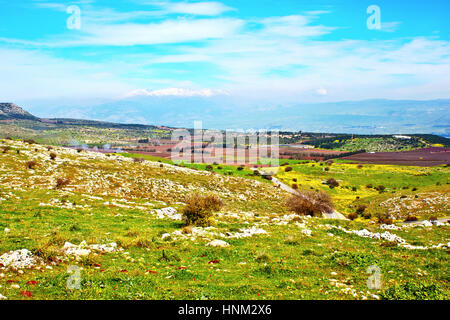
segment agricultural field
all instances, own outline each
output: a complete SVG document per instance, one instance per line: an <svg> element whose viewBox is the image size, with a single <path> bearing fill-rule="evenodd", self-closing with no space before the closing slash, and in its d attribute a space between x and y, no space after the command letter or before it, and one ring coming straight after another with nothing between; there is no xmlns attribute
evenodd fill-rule
<svg viewBox="0 0 450 320"><path fill-rule="evenodd" d="M372 218L387 213L392 214L397 220L405 219L409 214L426 219L432 217L447 217L450 212L449 198L450 184L450 168L446 165L427 167L347 163L341 160L324 162L303 162L295 164L286 162L285 166L280 167L277 171L276 177L289 186L296 185L299 190L324 190L330 194L338 211L347 214L353 213L359 206L364 205ZM326 182L330 179L334 179L338 185L334 187Z"/></svg>
<svg viewBox="0 0 450 320"><path fill-rule="evenodd" d="M431 222L380 224L373 219L337 220L305 216L291 212L285 204L290 194L258 177L248 177L245 169L224 169L203 170L202 166L193 169L150 158L146 160L134 160L135 155L105 154L23 142L15 140L1 140L0 145L0 298L5 299L248 299L254 300L279 299L449 299L448 246L449 224L445 222ZM404 194L430 198L432 193L448 194L448 167L429 168L365 165L360 169L354 164L334 163L329 166L303 162L293 165L290 172L279 171L277 177L287 183L297 176L299 186L327 190L331 195L337 209L347 214L356 197L369 205L376 199L385 201L388 209L395 209L387 200ZM188 204L187 196L194 194L214 196L224 204L214 214L210 226L186 226L184 220ZM374 288L367 285L371 275L366 272L374 267L379 268L382 286ZM331 189L320 181L333 176L341 185ZM385 190L380 193L364 186L369 183L385 185ZM434 213L443 218L449 209L440 203ZM234 175L220 174L223 170L234 170ZM78 270L80 276L75 278L71 270Z"/></svg>
<svg viewBox="0 0 450 320"><path fill-rule="evenodd" d="M140 139L152 137L156 139L160 139L170 137L171 130L162 130L155 126L133 125L106 123L95 121L63 119L48 120L44 119L36 120L16 120L0 123L0 138L5 138L10 137L20 139L31 139L43 144L59 145L64 146L79 146L83 145L91 147L103 147L104 145L123 146L134 145Z"/></svg>

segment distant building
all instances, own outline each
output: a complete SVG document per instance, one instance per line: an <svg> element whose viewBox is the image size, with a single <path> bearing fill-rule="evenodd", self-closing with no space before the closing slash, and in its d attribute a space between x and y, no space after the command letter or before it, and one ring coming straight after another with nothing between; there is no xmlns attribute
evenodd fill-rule
<svg viewBox="0 0 450 320"><path fill-rule="evenodd" d="M394 138L399 139L411 139L411 138L410 136L398 135L393 135Z"/></svg>

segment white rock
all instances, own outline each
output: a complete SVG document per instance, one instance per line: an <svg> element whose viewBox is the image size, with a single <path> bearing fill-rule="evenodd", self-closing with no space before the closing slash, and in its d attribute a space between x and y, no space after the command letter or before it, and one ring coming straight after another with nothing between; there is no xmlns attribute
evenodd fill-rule
<svg viewBox="0 0 450 320"><path fill-rule="evenodd" d="M164 239L169 238L171 237L171 234L169 233L165 233L161 236L162 240L166 240Z"/></svg>
<svg viewBox="0 0 450 320"><path fill-rule="evenodd" d="M0 300L7 300L7 297L2 295L1 293L0 295Z"/></svg>
<svg viewBox="0 0 450 320"><path fill-rule="evenodd" d="M433 226L433 223L429 222L431 221L425 220L427 221L420 222L419 225L426 227L430 227Z"/></svg>
<svg viewBox="0 0 450 320"><path fill-rule="evenodd" d="M9 228L5 228L4 231L5 233L9 233L10 231L10 229Z"/></svg>
<svg viewBox="0 0 450 320"><path fill-rule="evenodd" d="M37 263L39 259L32 254L32 252L26 249L11 251L0 256L0 264L8 268L9 267L16 269L28 268L33 266Z"/></svg>
<svg viewBox="0 0 450 320"><path fill-rule="evenodd" d="M225 242L226 241L215 239L217 240L214 240L208 243L207 246L218 247L228 247L229 245L229 243Z"/></svg>

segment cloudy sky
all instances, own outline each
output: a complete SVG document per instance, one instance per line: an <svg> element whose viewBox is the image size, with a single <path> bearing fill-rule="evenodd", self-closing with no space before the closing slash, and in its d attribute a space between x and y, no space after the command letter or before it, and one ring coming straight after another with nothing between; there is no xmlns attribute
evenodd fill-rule
<svg viewBox="0 0 450 320"><path fill-rule="evenodd" d="M427 99L450 98L450 1L446 0L388 0L319 0L315 1L285 0L170 1L164 0L81 0L77 1L23 0L0 0L0 73L0 96L2 101L39 101L49 99L73 102L92 99L118 99L135 95L217 96L222 95L277 102L323 102L379 98L398 99ZM368 10L372 4L379 8L380 19L376 19L376 11Z"/></svg>

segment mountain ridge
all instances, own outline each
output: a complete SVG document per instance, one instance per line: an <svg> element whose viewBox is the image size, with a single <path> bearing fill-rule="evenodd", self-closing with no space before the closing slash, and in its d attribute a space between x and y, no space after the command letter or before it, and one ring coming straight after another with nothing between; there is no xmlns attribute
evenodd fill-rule
<svg viewBox="0 0 450 320"><path fill-rule="evenodd" d="M18 119L25 120L23 119L32 120L40 120L39 118L26 111L22 108L14 103L8 102L4 102L6 103L0 103L0 120L9 120Z"/></svg>

